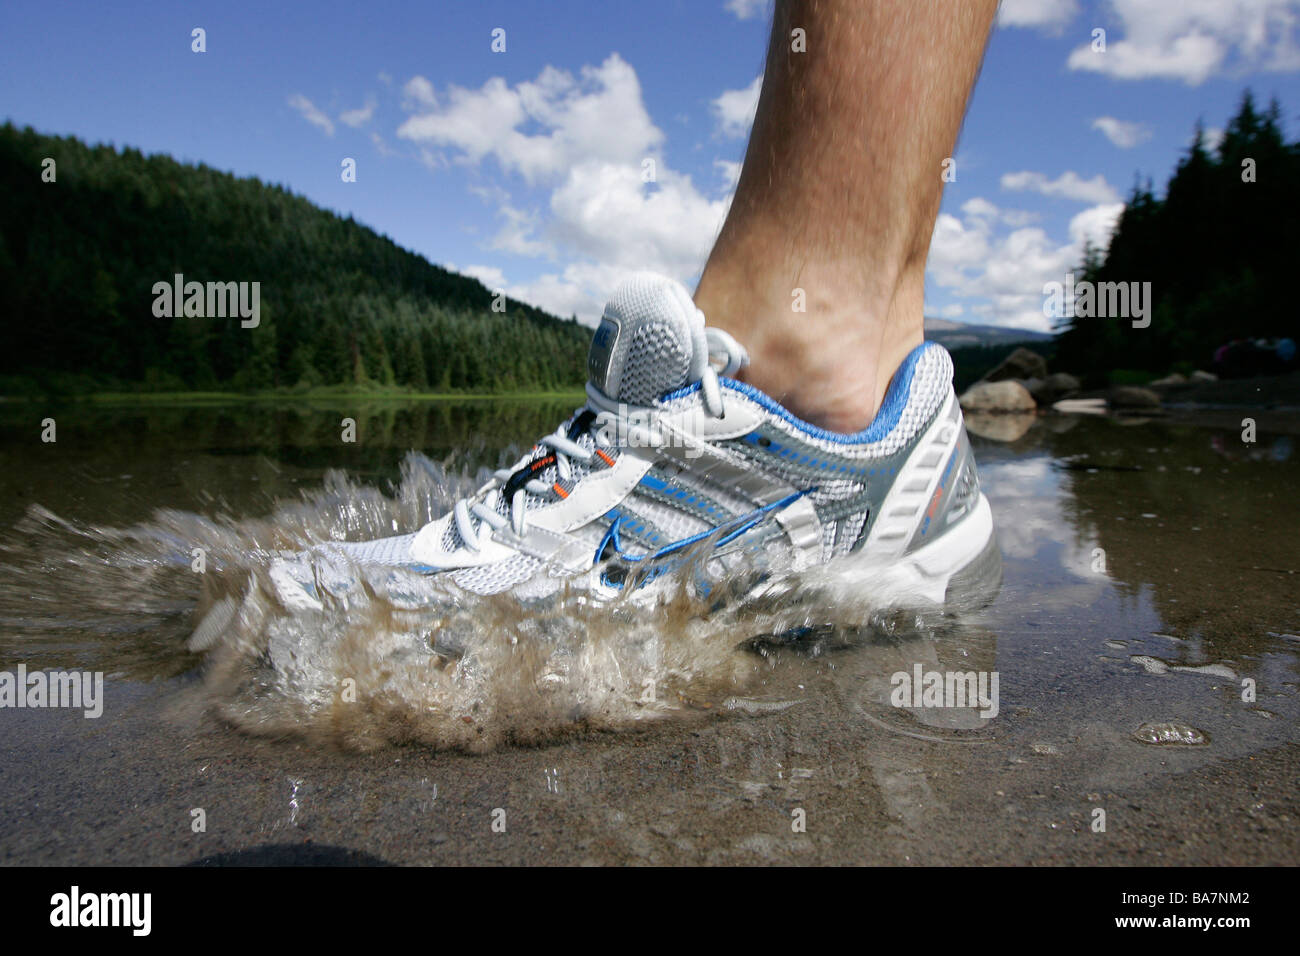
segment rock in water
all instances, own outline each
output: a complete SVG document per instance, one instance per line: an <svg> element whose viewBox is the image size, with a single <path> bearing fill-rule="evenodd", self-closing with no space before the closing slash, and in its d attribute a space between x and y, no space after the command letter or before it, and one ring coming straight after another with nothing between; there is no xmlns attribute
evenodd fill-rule
<svg viewBox="0 0 1300 956"><path fill-rule="evenodd" d="M1079 414L1102 415L1106 414L1108 409L1105 399L1100 398L1092 399L1068 399L1056 402L1052 406L1054 410L1063 414Z"/></svg>
<svg viewBox="0 0 1300 956"><path fill-rule="evenodd" d="M1048 375L1046 359L1037 353L1022 347L1016 349L994 369L984 376L982 381L991 383L1007 380L1046 379Z"/></svg>
<svg viewBox="0 0 1300 956"><path fill-rule="evenodd" d="M1139 726L1133 735L1140 742L1157 745L1172 745L1195 746L1208 744L1208 736L1202 731L1188 725L1177 722L1161 721L1148 721Z"/></svg>
<svg viewBox="0 0 1300 956"><path fill-rule="evenodd" d="M1036 415L1031 412L1000 412L972 411L965 415L965 422L969 433L991 440L1003 442L1010 442L1018 440L1030 429L1036 420Z"/></svg>
<svg viewBox="0 0 1300 956"><path fill-rule="evenodd" d="M1033 412L1037 406L1033 397L1026 388L1017 381L1009 381L979 382L969 388L959 399L961 406L968 411L993 412Z"/></svg>
<svg viewBox="0 0 1300 956"><path fill-rule="evenodd" d="M1159 409L1161 405L1161 400L1159 395L1151 389L1133 386L1114 386L1107 392L1107 398L1111 407L1121 409L1131 409L1152 410Z"/></svg>
<svg viewBox="0 0 1300 956"><path fill-rule="evenodd" d="M1079 392L1081 385L1079 379L1066 373L1053 373L1045 379L1028 381L1024 383L1028 390L1040 406L1049 406L1062 399L1066 399Z"/></svg>

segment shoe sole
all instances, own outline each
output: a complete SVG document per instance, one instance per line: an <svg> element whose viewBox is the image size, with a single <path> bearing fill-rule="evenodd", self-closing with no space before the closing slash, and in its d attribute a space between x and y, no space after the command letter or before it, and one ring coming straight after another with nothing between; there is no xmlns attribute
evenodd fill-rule
<svg viewBox="0 0 1300 956"><path fill-rule="evenodd" d="M982 492L975 507L941 537L896 559L882 569L877 579L883 597L896 599L885 602L902 606L923 602L939 605L952 605L959 610L967 606L986 606L997 595L1002 579L1001 555L996 542L991 507Z"/></svg>

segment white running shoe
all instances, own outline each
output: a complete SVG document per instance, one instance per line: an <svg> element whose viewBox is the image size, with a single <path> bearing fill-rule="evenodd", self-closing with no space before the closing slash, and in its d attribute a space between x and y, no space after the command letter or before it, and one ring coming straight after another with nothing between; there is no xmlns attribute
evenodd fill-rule
<svg viewBox="0 0 1300 956"><path fill-rule="evenodd" d="M941 346L928 342L911 351L897 371L874 422L858 434L838 434L801 421L763 392L729 377L749 362L744 349L727 333L709 327L680 283L641 272L621 285L607 306L590 348L587 404L511 468L500 471L475 494L417 532L374 541L329 544L275 561L270 574L282 602L294 608L322 607L323 591L343 599L364 580L400 606L417 607L449 595L514 593L522 599L545 597L569 583L591 588L597 597L644 585L686 564L716 582L747 561L795 570L842 561L875 569L892 591L937 604L946 601L959 574L1001 575L989 504L979 490L975 463L952 385L952 359Z"/></svg>

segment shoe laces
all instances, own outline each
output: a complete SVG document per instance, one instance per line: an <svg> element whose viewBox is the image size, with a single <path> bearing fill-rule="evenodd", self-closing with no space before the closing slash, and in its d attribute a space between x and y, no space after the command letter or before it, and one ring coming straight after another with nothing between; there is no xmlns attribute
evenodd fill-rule
<svg viewBox="0 0 1300 956"><path fill-rule="evenodd" d="M487 536L508 526L520 538L527 532L527 495L569 497L560 483L571 480L574 462L588 466L597 456L611 468L614 462L608 451L629 447L661 447L667 440L655 425L653 409L639 409L631 416L586 405L576 411L570 425L561 424L555 432L540 439L531 451L513 466L495 471L490 481L473 496L458 500L453 507L453 520L461 540L473 551L480 551ZM719 329L705 328L710 360L700 379L703 404L710 415L718 420L726 415L718 375L731 375L749 363L748 355L732 336ZM534 476L554 464L559 482L548 483ZM584 433L591 437L592 447L585 446L577 440ZM509 514L503 514L503 501ZM647 415L648 421L637 421ZM480 520L476 528L473 518Z"/></svg>

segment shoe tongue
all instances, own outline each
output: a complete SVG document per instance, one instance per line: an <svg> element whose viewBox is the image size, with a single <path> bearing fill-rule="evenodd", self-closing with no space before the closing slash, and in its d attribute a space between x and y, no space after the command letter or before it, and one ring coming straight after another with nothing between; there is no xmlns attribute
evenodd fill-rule
<svg viewBox="0 0 1300 956"><path fill-rule="evenodd" d="M647 272L632 275L616 289L594 334L588 360L590 383L611 400L638 406L651 405L664 394L700 380L708 364L708 353L704 317L680 282Z"/></svg>

